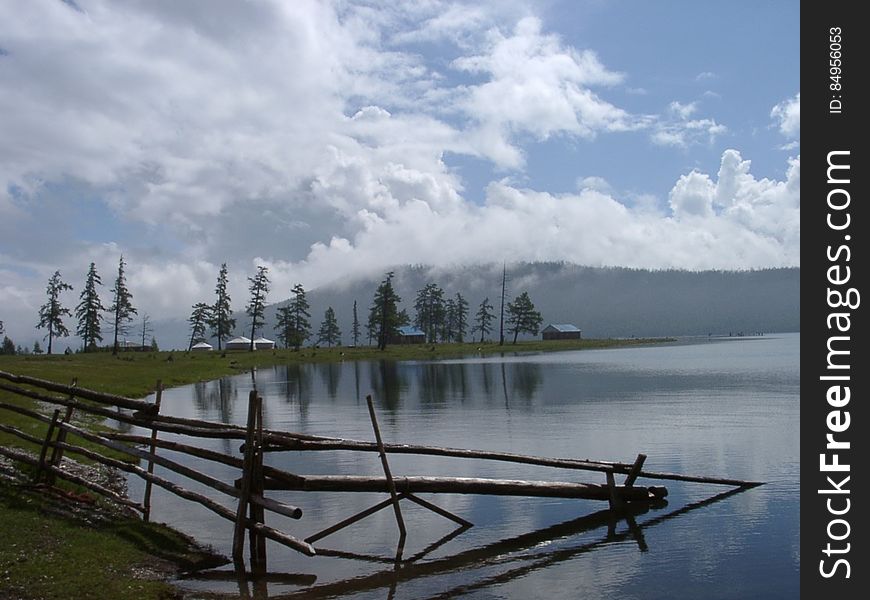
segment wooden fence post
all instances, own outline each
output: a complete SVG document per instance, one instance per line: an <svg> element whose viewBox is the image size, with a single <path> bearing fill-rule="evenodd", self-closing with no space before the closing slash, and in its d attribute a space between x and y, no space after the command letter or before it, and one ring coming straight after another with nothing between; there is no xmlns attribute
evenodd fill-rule
<svg viewBox="0 0 870 600"><path fill-rule="evenodd" d="M45 466L47 451L52 442L51 440L59 418L60 411L59 409L55 409L48 428L47 433L42 445L36 472L33 479L33 483L39 483Z"/></svg>
<svg viewBox="0 0 870 600"><path fill-rule="evenodd" d="M263 426L262 399L258 397L256 405L256 432L254 453L251 475L251 494L263 496L264 488L263 461ZM251 570L255 578L261 578L267 573L266 550L266 537L251 528L249 539L251 559ZM257 503L249 502L250 518L253 522L265 524L265 511L263 506Z"/></svg>
<svg viewBox="0 0 870 600"><path fill-rule="evenodd" d="M152 483L151 479L146 479L143 504L144 509L143 514L143 521L150 521ZM154 414L155 418L159 413L161 405L163 388L162 384L162 380L158 380L156 384L155 412ZM156 443L158 432L157 428L152 428L149 455L155 456L157 448ZM154 468L154 464L153 460L149 460L147 466L147 473L153 476Z"/></svg>
<svg viewBox="0 0 870 600"><path fill-rule="evenodd" d="M241 490L236 515L232 553L235 570L244 571L244 560L243 556L244 546L244 535L246 527L246 516L249 509L256 440L256 425L258 398L256 390L251 390L249 398L247 424L244 451L243 470L241 480Z"/></svg>
<svg viewBox="0 0 870 600"><path fill-rule="evenodd" d="M60 426L56 440L57 444L53 449L49 464L54 467L59 467L62 461L64 451L59 445L66 441L67 431ZM69 423L74 412L73 406L67 406L63 419L61 420L61 424L65 424ZM55 481L55 476L53 471L49 470L47 477L48 485L53 485ZM74 389L77 385L77 378L73 378L70 387ZM72 391L67 399L71 402L75 401L75 396Z"/></svg>

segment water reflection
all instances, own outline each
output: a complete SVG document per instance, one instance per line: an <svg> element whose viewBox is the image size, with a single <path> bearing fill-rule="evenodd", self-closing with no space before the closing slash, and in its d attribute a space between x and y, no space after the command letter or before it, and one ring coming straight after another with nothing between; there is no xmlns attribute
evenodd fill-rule
<svg viewBox="0 0 870 600"><path fill-rule="evenodd" d="M519 562L521 566L450 588L431 598L452 598L520 579L531 573L577 557L612 544L620 544L632 539L641 553L650 551L643 531L670 520L744 492L746 488L734 488L655 517L639 524L635 518L648 512L650 507L644 504L628 505L624 513L619 514L609 510L602 510L554 525L427 562L417 562L429 552L423 552L401 562L401 568L393 568L362 576L316 586L294 593L272 596L273 600L300 598L327 598L366 591L385 589L394 594L398 583L411 581L420 578L459 572L467 572L489 566L501 566ZM353 554L336 550L319 549L321 555L393 564L393 559ZM587 542L571 544L569 540L602 528L607 530L603 537ZM460 529L446 536L447 542L464 530ZM627 525L623 531L617 531L621 520ZM439 546L446 542L442 539L435 543Z"/></svg>
<svg viewBox="0 0 870 600"><path fill-rule="evenodd" d="M369 380L375 401L383 408L391 412L397 410L401 404L402 392L408 388L408 383L397 362L381 360L369 362L370 375Z"/></svg>
<svg viewBox="0 0 870 600"><path fill-rule="evenodd" d="M224 377L218 380L207 382L198 382L193 385L193 402L199 415L208 415L208 419L215 419L226 424L233 424L234 408L238 400L237 378L231 377ZM229 455L232 451L230 440L222 440L222 451Z"/></svg>
<svg viewBox="0 0 870 600"><path fill-rule="evenodd" d="M699 344L650 349L640 348L533 356L481 357L452 361L395 363L387 361L282 366L257 372L257 383L269 412L283 430L360 439L372 439L364 396L373 394L386 441L614 460L632 460L637 452L647 452L655 469L769 481L769 485L656 529L655 537L643 532L665 520L646 516L599 531L581 529L590 522L568 518L580 514L571 502L444 495L445 508L467 517L477 526L426 556L426 544L446 533L442 524L409 511L419 533L409 540L408 559L395 573L389 555L395 542L393 526L379 527L376 520L329 543L359 552L358 560L340 560L338 552L311 559L276 552L270 565L279 571L316 573L319 584L296 597L338 596L383 597L397 584L400 597L428 597L434 594L526 598L532 586L542 594L567 598L573 590L590 596L661 597L695 597L710 590L725 590L744 598L790 597L797 591L799 506L796 494L799 472L796 430L799 423L799 337L751 343ZM172 391L166 413L243 423L250 376L246 375ZM540 473L523 466L398 456L390 460L395 474L540 479ZM270 465L300 472L344 475L380 472L374 456L335 452L269 454ZM287 492L286 499L307 509L299 533L318 531L370 505L376 497L320 493L302 498ZM711 490L676 483L669 487L672 506L691 508ZM180 524L195 536L222 544L209 521L187 518ZM549 532L547 538L533 536L558 522L573 523L578 533ZM501 538L529 542L516 550L491 543ZM159 517L170 521L182 512L175 507ZM594 558L570 561L597 548ZM649 543L649 558L636 558Z"/></svg>
<svg viewBox="0 0 870 600"><path fill-rule="evenodd" d="M199 382L193 385L193 402L200 414L214 415L220 422L228 424L233 423L233 410L238 398L238 390L235 378L229 377L224 377L218 380L209 382Z"/></svg>

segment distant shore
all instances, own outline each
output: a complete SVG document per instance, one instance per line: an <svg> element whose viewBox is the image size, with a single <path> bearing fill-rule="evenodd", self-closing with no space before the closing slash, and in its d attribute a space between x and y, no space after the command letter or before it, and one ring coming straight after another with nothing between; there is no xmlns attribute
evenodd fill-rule
<svg viewBox="0 0 870 600"><path fill-rule="evenodd" d="M116 357L107 352L65 355L50 355L0 356L0 370L67 383L75 377L81 387L137 398L144 397L155 390L157 379L161 380L164 388L211 380L256 368L287 364L336 362L366 360L433 360L474 356L512 355L522 353L553 352L644 345L675 341L675 338L632 338L626 339L538 340L509 343L501 346L494 342L392 345L382 352L371 346L320 348L304 347L299 350L285 349L250 351L218 351L198 352L176 351L146 352L122 352Z"/></svg>

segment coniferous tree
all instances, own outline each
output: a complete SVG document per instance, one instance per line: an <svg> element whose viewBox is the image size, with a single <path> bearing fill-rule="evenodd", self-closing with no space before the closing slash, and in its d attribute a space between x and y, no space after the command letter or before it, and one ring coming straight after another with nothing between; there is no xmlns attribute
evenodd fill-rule
<svg viewBox="0 0 870 600"><path fill-rule="evenodd" d="M464 343L465 334L468 324L468 314L469 306L468 301L458 292L456 293L454 302L455 308L455 320L454 329L456 337L456 341L460 343Z"/></svg>
<svg viewBox="0 0 870 600"><path fill-rule="evenodd" d="M231 298L228 293L228 288L227 265L223 263L219 272L215 290L216 297L216 301L212 308L210 319L208 324L211 330L213 336L217 338L219 352L222 348L222 341L232 335L236 322L233 317L230 304Z"/></svg>
<svg viewBox="0 0 870 600"><path fill-rule="evenodd" d="M457 318L455 302L451 297L444 302L444 317L441 324L441 341L449 343L454 340L456 323Z"/></svg>
<svg viewBox="0 0 870 600"><path fill-rule="evenodd" d="M341 340L341 332L339 328L333 307L328 307L325 312L324 319L321 324L318 335L318 343L324 342L330 347L334 345L339 345Z"/></svg>
<svg viewBox="0 0 870 600"><path fill-rule="evenodd" d="M278 321L280 336L283 340L287 348L293 347L297 350L311 337L310 308L303 285L298 283L291 290L292 297L286 306L278 309Z"/></svg>
<svg viewBox="0 0 870 600"><path fill-rule="evenodd" d="M132 316L138 314L138 310L132 306L132 295L129 291L126 284L125 267L126 266L122 255L119 262L118 274L115 282L115 286L112 290L113 296L113 304L108 308L113 316L113 355L117 355L119 347L118 341L119 335L125 335L128 331L129 323L132 319Z"/></svg>
<svg viewBox="0 0 870 600"><path fill-rule="evenodd" d="M0 320L0 335L2 335L5 333L4 324L2 320Z"/></svg>
<svg viewBox="0 0 870 600"><path fill-rule="evenodd" d="M251 317L251 334L250 351L254 351L255 347L254 341L257 329L264 324L265 302L266 296L269 290L270 281L268 277L268 268L265 266L258 266L256 275L247 278L250 283L249 290L251 294L251 299L246 309L247 314Z"/></svg>
<svg viewBox="0 0 870 600"><path fill-rule="evenodd" d="M401 300L392 287L393 271L386 273L385 279L379 285L375 293L370 313L369 322L374 324L380 350L385 350L390 338L396 335L399 324L399 317L398 304Z"/></svg>
<svg viewBox="0 0 870 600"><path fill-rule="evenodd" d="M32 351L33 354L37 354L38 355L43 353L43 351L40 345L38 340L37 339L34 343Z"/></svg>
<svg viewBox="0 0 870 600"><path fill-rule="evenodd" d="M71 316L71 311L67 308L63 307L59 297L62 292L73 289L72 286L62 281L60 271L55 271L48 283L46 291L48 298L47 302L39 310L39 321L37 328L47 328L48 332L46 336L48 340L47 353L52 354L52 345L54 337L66 337L70 334L62 320L64 316Z"/></svg>
<svg viewBox="0 0 870 600"><path fill-rule="evenodd" d="M487 296L481 303L475 317L475 325L472 329L472 334L478 330L480 333L480 343L484 342L485 336L492 332L492 323L495 318L493 311L493 306L489 301Z"/></svg>
<svg viewBox="0 0 870 600"><path fill-rule="evenodd" d="M506 264L503 264L503 275L501 295L500 321L499 326L499 346L504 345L504 318L505 308L506 286Z"/></svg>
<svg viewBox="0 0 870 600"><path fill-rule="evenodd" d="M16 349L14 342L9 337L4 335L2 346L0 346L0 354L7 355L15 355Z"/></svg>
<svg viewBox="0 0 870 600"><path fill-rule="evenodd" d="M414 307L416 312L414 324L425 333L428 343L435 343L440 332L443 339L443 330L446 313L446 308L442 289L434 283L429 283L417 292Z"/></svg>
<svg viewBox="0 0 870 600"><path fill-rule="evenodd" d="M151 323L150 315L144 314L142 320L140 334L141 332L141 347L144 349L146 346L146 337L148 333L153 333L153 327Z"/></svg>
<svg viewBox="0 0 870 600"><path fill-rule="evenodd" d="M212 307L204 302L200 302L193 305L191 315L188 320L191 333L189 343L188 351L191 350L194 344L205 340L207 326L210 321Z"/></svg>
<svg viewBox="0 0 870 600"><path fill-rule="evenodd" d="M509 313L508 324L509 331L514 335L513 343L516 344L519 333L526 332L536 336L543 320L540 312L536 311L534 305L529 297L527 292L523 292L514 302L509 303L507 308Z"/></svg>
<svg viewBox="0 0 870 600"><path fill-rule="evenodd" d="M80 295L80 302L76 308L76 316L78 323L76 334L83 339L83 352L93 351L102 340L101 324L103 320L103 313L107 310L100 299L97 287L102 285L101 279L95 268L95 263L91 262L86 278L86 283Z"/></svg>
<svg viewBox="0 0 870 600"><path fill-rule="evenodd" d="M359 342L360 334L360 325L358 317L357 305L357 301L354 299L353 310L352 337L354 347L358 346Z"/></svg>

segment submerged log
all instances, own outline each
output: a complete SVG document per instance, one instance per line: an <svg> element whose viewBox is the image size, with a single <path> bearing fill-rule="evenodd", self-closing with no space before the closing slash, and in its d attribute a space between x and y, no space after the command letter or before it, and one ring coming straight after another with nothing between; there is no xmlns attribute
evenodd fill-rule
<svg viewBox="0 0 870 600"><path fill-rule="evenodd" d="M396 491L400 493L441 493L573 498L609 501L611 490L608 486L582 483L489 479L454 477L412 477L393 477ZM292 483L268 478L265 483L266 489L306 491L357 492L389 492L388 483L386 477L370 476L341 476L320 475L300 477L301 481ZM615 486L612 491L623 501L650 501L665 497L668 491L663 487Z"/></svg>

